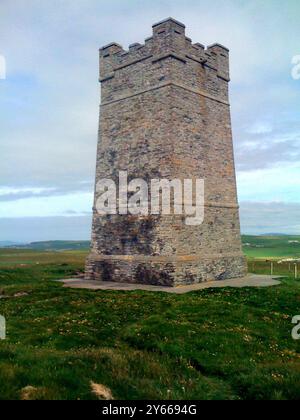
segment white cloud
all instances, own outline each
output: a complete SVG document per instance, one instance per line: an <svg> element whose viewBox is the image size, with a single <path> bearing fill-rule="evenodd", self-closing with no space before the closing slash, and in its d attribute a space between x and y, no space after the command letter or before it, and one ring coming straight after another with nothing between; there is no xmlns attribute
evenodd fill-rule
<svg viewBox="0 0 300 420"><path fill-rule="evenodd" d="M55 188L41 188L33 187L15 188L2 186L2 188L0 185L0 196L4 195L15 194L20 194L27 193L34 194L38 195L45 192L50 192L55 191Z"/></svg>
<svg viewBox="0 0 300 420"><path fill-rule="evenodd" d="M22 198L18 200L12 201L2 202L0 206L0 218L11 218L34 217L53 217L76 214L77 215L84 215L91 212L93 200L93 194L92 193L81 193L67 194L59 196Z"/></svg>
<svg viewBox="0 0 300 420"><path fill-rule="evenodd" d="M0 80L5 80L6 78L6 60L4 56L2 55L0 55Z"/></svg>
<svg viewBox="0 0 300 420"><path fill-rule="evenodd" d="M250 127L245 131L251 134L264 134L271 133L273 130L272 124L267 122L257 122L252 126Z"/></svg>
<svg viewBox="0 0 300 420"><path fill-rule="evenodd" d="M300 198L299 194L300 188L300 179L299 175L300 171L300 163L295 163L293 164L284 164L265 169L254 170L238 172L237 176L239 196L240 201L259 201L263 202L270 201L275 201L296 203L300 202Z"/></svg>
<svg viewBox="0 0 300 420"><path fill-rule="evenodd" d="M300 233L300 203L291 203L275 202L269 201L271 202L242 202L240 206L241 224L241 229L244 234L254 234L277 233L281 233L299 235Z"/></svg>

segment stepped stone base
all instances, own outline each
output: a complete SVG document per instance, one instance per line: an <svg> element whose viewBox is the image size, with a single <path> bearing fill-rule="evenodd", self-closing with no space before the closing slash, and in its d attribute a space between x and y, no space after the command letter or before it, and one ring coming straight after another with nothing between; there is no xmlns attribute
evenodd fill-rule
<svg viewBox="0 0 300 420"><path fill-rule="evenodd" d="M174 294L183 294L209 288L218 288L231 287L235 288L256 287L260 288L263 287L269 287L281 285L280 279L283 277L277 276L248 274L247 276L238 278L219 281L206 282L189 285L184 285L176 287L157 286L144 284L124 283L93 281L87 281L82 278L71 278L58 281L63 283L64 287L78 289L95 290L132 291L143 290L141 291L160 292L164 292Z"/></svg>
<svg viewBox="0 0 300 420"><path fill-rule="evenodd" d="M107 256L91 254L87 260L86 271L86 280L138 284L149 284L153 285L174 287L182 285L198 284L203 282L223 280L244 277L246 270L246 258L241 254L236 254L220 256L203 257L195 255L189 256L175 256L171 257L165 256L158 257L144 256Z"/></svg>

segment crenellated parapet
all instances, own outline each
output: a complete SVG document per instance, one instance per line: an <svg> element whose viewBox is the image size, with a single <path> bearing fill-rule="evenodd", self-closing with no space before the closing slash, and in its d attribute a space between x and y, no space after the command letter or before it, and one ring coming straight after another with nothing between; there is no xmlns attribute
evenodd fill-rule
<svg viewBox="0 0 300 420"><path fill-rule="evenodd" d="M153 33L151 37L146 39L144 44L137 43L131 44L126 52L118 43L112 43L100 48L100 80L102 84L104 101L111 101L128 94L128 89L131 85L138 93L148 87L154 87L160 83L176 83L183 84L192 89L204 91L211 95L215 95L224 101L228 100L227 82L229 81L229 50L218 43L205 48L200 42L193 44L191 39L186 36L185 25L171 18L169 18L153 25Z"/></svg>

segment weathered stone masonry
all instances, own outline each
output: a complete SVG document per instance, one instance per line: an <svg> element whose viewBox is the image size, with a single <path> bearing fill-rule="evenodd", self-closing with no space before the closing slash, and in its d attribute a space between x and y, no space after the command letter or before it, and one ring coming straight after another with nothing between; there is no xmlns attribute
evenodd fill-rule
<svg viewBox="0 0 300 420"><path fill-rule="evenodd" d="M183 216L130 216L118 215L101 217L94 211L92 234L92 248L86 264L86 278L96 280L158 284L170 286L243 276L246 270L245 261L241 248L239 216L237 199L228 90L229 74L229 50L217 43L205 49L201 44L193 44L185 35L185 26L171 18L153 26L153 36L145 41L144 45L132 44L126 52L117 44L111 44L100 49L100 80L102 85L99 140L97 159L96 181L105 178L113 178L117 184L119 171L126 170L131 178L142 178L148 181L154 178L180 178L205 179L205 220L201 226L186 226Z"/></svg>

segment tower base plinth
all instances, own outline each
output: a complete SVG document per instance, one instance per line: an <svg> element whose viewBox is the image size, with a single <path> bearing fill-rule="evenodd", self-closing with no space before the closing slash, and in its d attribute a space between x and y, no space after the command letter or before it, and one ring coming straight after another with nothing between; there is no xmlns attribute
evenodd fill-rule
<svg viewBox="0 0 300 420"><path fill-rule="evenodd" d="M245 276L246 270L246 259L242 254L218 256L204 257L194 255L188 256L178 256L174 257L166 256L153 257L149 256L108 256L91 254L87 259L86 270L86 279L96 281L112 281L122 283L131 283L156 285L173 287L182 285L195 284L210 281L223 280Z"/></svg>

